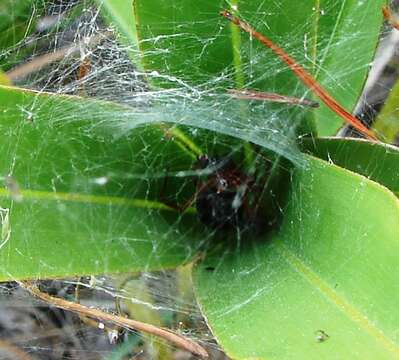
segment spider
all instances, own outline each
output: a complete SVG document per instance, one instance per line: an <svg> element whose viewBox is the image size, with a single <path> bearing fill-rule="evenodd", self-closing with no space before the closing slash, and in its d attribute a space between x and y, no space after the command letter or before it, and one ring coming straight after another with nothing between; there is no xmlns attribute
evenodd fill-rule
<svg viewBox="0 0 399 360"><path fill-rule="evenodd" d="M212 228L219 229L224 229L234 227L242 228L251 223L256 214L251 214L250 207L250 191L254 190L255 184L254 178L241 172L231 159L215 159L209 158L206 154L199 157L196 165L199 169L210 170L211 172L207 179L198 181L195 197L195 205L199 220L204 224Z"/></svg>
<svg viewBox="0 0 399 360"><path fill-rule="evenodd" d="M199 221L209 228L216 230L254 230L259 231L260 219L260 201L267 179L267 174L262 174L263 176L259 183L256 179L260 176L256 174L248 174L241 170L230 157L213 158L206 155L199 155L194 165L194 170L198 171L199 175L195 182L195 193L182 205L172 204L171 202L163 200L165 204L183 214L190 207L195 207Z"/></svg>

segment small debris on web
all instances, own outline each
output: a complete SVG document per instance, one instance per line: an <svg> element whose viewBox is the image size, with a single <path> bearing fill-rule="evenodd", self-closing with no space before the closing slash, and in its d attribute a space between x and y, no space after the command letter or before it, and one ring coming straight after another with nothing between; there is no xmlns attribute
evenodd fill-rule
<svg viewBox="0 0 399 360"><path fill-rule="evenodd" d="M315 333L316 337L316 341L321 343L326 341L331 337L323 330L317 330Z"/></svg>

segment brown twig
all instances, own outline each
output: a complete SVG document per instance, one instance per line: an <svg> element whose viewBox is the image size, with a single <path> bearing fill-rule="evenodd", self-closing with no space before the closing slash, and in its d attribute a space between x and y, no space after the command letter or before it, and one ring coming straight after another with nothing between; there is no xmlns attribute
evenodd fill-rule
<svg viewBox="0 0 399 360"><path fill-rule="evenodd" d="M365 135L367 138L376 140L377 138L373 131L369 129L354 116L342 107L309 73L280 47L275 44L268 38L262 34L256 31L248 24L232 14L229 11L225 10L220 13L224 17L258 40L275 53L282 61L286 63L289 67L304 84L312 91L333 111L356 129Z"/></svg>
<svg viewBox="0 0 399 360"><path fill-rule="evenodd" d="M182 336L170 330L153 326L153 325L130 319L125 318L104 312L100 310L86 307L86 306L51 296L41 291L34 285L30 282L19 282L20 286L27 290L33 295L53 306L85 316L96 319L116 325L145 333L159 337L183 349L203 358L208 358L208 354L205 349L193 341Z"/></svg>
<svg viewBox="0 0 399 360"><path fill-rule="evenodd" d="M306 106L308 107L315 108L319 107L319 103L305 98L299 98L282 95L274 93L267 92L263 92L251 90L245 90L229 89L228 92L231 95L236 98L243 99L252 100L267 101L292 105Z"/></svg>
<svg viewBox="0 0 399 360"><path fill-rule="evenodd" d="M390 6L383 6L382 8L382 12L385 20L394 28L398 30L399 30L399 23L398 19L394 17L390 8L388 7Z"/></svg>

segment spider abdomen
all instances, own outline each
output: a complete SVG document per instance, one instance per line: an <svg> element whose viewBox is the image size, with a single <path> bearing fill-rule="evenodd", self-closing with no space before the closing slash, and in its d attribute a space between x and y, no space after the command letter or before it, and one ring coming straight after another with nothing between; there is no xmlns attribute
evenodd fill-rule
<svg viewBox="0 0 399 360"><path fill-rule="evenodd" d="M243 216L243 211L242 200L238 199L238 195L236 191L227 191L227 190L218 192L215 188L205 188L197 194L196 205L198 216L201 222L210 227L215 228L222 228L234 226L238 226L242 222Z"/></svg>

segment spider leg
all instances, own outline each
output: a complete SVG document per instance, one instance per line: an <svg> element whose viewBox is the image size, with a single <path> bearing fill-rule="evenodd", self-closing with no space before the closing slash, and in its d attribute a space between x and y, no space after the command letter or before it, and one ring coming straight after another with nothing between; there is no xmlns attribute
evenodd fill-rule
<svg viewBox="0 0 399 360"><path fill-rule="evenodd" d="M167 186L168 180L168 176L165 176L163 180L159 195L159 199L162 203L175 210L178 212L182 213L186 211L192 204L195 201L196 193L189 199L183 204L174 203L168 199L165 195L165 191Z"/></svg>

